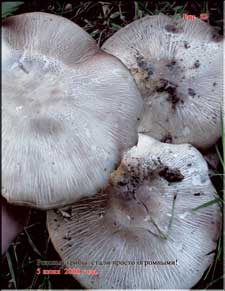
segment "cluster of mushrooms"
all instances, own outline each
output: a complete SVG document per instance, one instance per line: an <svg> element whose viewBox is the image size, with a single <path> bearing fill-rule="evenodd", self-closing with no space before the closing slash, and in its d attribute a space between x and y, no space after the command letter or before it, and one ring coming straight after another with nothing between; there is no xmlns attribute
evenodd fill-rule
<svg viewBox="0 0 225 291"><path fill-rule="evenodd" d="M89 275L81 273L73 276L86 288L103 289L161 289L190 288L198 282L213 260L221 227L221 210L217 203L192 211L201 205L215 198L216 192L208 176L208 166L200 151L206 152L220 138L220 115L222 100L223 73L222 68L223 41L209 25L198 19L192 20L175 19L164 15L148 16L135 21L118 31L99 48L91 37L76 24L60 16L38 12L9 17L3 22L2 31L2 177L2 194L9 203L34 207L47 210L47 227L53 244L63 261L80 262L79 269L95 269L97 274Z"/></svg>

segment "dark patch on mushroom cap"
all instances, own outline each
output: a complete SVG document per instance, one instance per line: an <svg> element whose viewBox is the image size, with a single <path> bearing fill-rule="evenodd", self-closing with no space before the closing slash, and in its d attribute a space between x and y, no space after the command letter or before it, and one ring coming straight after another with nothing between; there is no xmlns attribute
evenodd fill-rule
<svg viewBox="0 0 225 291"><path fill-rule="evenodd" d="M184 48L187 49L191 47L189 43L186 41L184 41Z"/></svg>
<svg viewBox="0 0 225 291"><path fill-rule="evenodd" d="M184 177L181 173L179 169L173 168L175 169L172 169L167 166L166 166L159 172L159 176L163 177L164 178L169 182L179 182L183 180L184 178Z"/></svg>
<svg viewBox="0 0 225 291"><path fill-rule="evenodd" d="M169 24L165 26L165 30L168 32L174 33L178 33L182 31L182 27L178 26L177 25L177 24L172 25L174 24Z"/></svg>
<svg viewBox="0 0 225 291"><path fill-rule="evenodd" d="M128 183L125 181L119 181L118 184L120 186L124 186Z"/></svg>
<svg viewBox="0 0 225 291"><path fill-rule="evenodd" d="M200 63L199 60L196 60L193 66L195 68L199 68L200 67Z"/></svg>
<svg viewBox="0 0 225 291"><path fill-rule="evenodd" d="M142 55L138 54L137 53L136 58L137 64L139 68L147 72L149 78L154 72L154 70L152 65L148 63Z"/></svg>
<svg viewBox="0 0 225 291"><path fill-rule="evenodd" d="M218 34L220 33L214 32L212 35L212 40L215 42L221 42L223 39L223 35Z"/></svg>
<svg viewBox="0 0 225 291"><path fill-rule="evenodd" d="M50 118L40 117L35 118L35 117L31 119L30 124L31 130L39 135L46 136L52 135L56 136L63 132L64 130L62 124L55 120Z"/></svg>
<svg viewBox="0 0 225 291"><path fill-rule="evenodd" d="M159 93L163 92L167 92L168 94L168 96L167 101L172 104L172 109L175 109L176 106L179 101L181 101L180 97L177 94L177 90L176 92L177 85L176 85L169 81L164 79L160 79L160 86L157 86L155 90Z"/></svg>
<svg viewBox="0 0 225 291"><path fill-rule="evenodd" d="M63 239L66 240L71 240L71 237L67 236L64 236Z"/></svg>
<svg viewBox="0 0 225 291"><path fill-rule="evenodd" d="M171 144L173 140L172 136L169 134L165 135L161 140L162 141L160 142L169 143Z"/></svg>
<svg viewBox="0 0 225 291"><path fill-rule="evenodd" d="M188 88L188 89L188 94L193 97L197 94L195 92L194 89L190 88Z"/></svg>
<svg viewBox="0 0 225 291"><path fill-rule="evenodd" d="M166 65L167 68L169 68L169 70L173 70L175 65L176 65L176 61L174 60L173 60L167 64Z"/></svg>

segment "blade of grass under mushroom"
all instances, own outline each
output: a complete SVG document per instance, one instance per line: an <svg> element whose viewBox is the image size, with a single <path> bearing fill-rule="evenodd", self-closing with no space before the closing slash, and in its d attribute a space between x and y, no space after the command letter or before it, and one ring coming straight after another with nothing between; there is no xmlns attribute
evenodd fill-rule
<svg viewBox="0 0 225 291"><path fill-rule="evenodd" d="M15 289L17 289L16 279L15 274L13 267L12 261L9 253L8 252L7 250L6 255L7 260L9 268L9 269L13 284Z"/></svg>
<svg viewBox="0 0 225 291"><path fill-rule="evenodd" d="M202 155L191 145L177 145L162 143L140 133L138 145L134 147L125 154L119 167L111 176L108 186L96 195L78 201L70 206L70 217L66 218L61 214L64 209L47 211L47 225L50 237L53 244L63 261L69 260L73 265L81 269L81 274L73 276L85 287L92 289L146 289L188 289L196 284L213 261L218 238L221 230L221 211L218 203L213 203L194 212L191 210L202 204L207 203L213 199L215 190L209 178L207 165ZM98 275L88 276L82 273L82 269L95 269Z"/></svg>
<svg viewBox="0 0 225 291"><path fill-rule="evenodd" d="M25 2L21 1L10 1L12 2L7 1L2 3L1 4L1 17L2 19L13 14L13 12L15 12L19 7L20 6Z"/></svg>
<svg viewBox="0 0 225 291"><path fill-rule="evenodd" d="M144 100L144 110L139 128L139 132L147 134L163 142L182 143L188 142L200 149L205 149L215 144L220 136L220 110L223 93L223 45L224 41L223 37L217 34L212 27L199 19L191 20L177 19L164 15L144 17L129 24L114 34L103 44L102 48L120 59L128 68L134 77Z"/></svg>
<svg viewBox="0 0 225 291"><path fill-rule="evenodd" d="M9 202L24 205L29 205L44 209L62 206L73 202L85 195L93 195L106 184L109 176L119 162L123 153L137 142L137 129L142 108L142 100L132 76L124 65L116 58L102 51L97 47L96 43L87 33L74 23L60 16L39 12L35 12L9 17L2 24L2 48L3 52L2 65L2 162L3 172L2 177L3 195Z"/></svg>

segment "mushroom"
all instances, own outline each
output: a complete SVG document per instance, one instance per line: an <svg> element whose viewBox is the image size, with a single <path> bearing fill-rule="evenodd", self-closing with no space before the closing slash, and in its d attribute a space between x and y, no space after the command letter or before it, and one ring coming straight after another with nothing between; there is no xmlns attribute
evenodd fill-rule
<svg viewBox="0 0 225 291"><path fill-rule="evenodd" d="M126 67L116 58L100 50L93 39L77 25L62 17L40 12L35 13L28 13L7 18L3 23L2 32L2 48L3 52L2 67L2 166L2 194L9 202L24 205L29 205L44 209L61 206L74 202L83 196L94 194L107 183L108 178L121 158L123 152L138 142L137 129L142 107L142 100L134 80Z"/></svg>
<svg viewBox="0 0 225 291"><path fill-rule="evenodd" d="M81 199L70 206L70 218L62 217L62 210L48 210L47 215L47 226L52 243L64 262L81 270L73 276L86 288L103 289L165 289L187 289L195 285L200 279L213 260L221 225L221 212L218 204L212 204L207 207L198 207L215 198L215 190L208 176L208 170L206 162L198 150L188 144L179 145L162 143L148 136L140 134L138 145L125 154L119 167L111 176L110 181L106 189L91 197ZM92 275L87 276L86 270L92 270Z"/></svg>
<svg viewBox="0 0 225 291"><path fill-rule="evenodd" d="M149 135L163 142L174 143L190 143L200 149L208 148L216 142L220 135L220 114L223 90L223 38L216 34L213 28L199 19L191 20L178 19L163 15L147 16L133 22L120 30L113 35L104 43L102 48L107 52L119 58L129 69L135 79L144 100L144 111L138 132Z"/></svg>

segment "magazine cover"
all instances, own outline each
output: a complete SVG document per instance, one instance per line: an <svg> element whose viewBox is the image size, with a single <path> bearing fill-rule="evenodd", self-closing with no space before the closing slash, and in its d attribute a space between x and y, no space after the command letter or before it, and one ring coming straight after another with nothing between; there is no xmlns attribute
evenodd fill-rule
<svg viewBox="0 0 225 291"><path fill-rule="evenodd" d="M28 1L1 1L1 52L2 79L1 102L2 181L1 200L1 290L112 290L224 290L224 162L225 143L224 128L224 1L96 1L32 0Z"/></svg>

